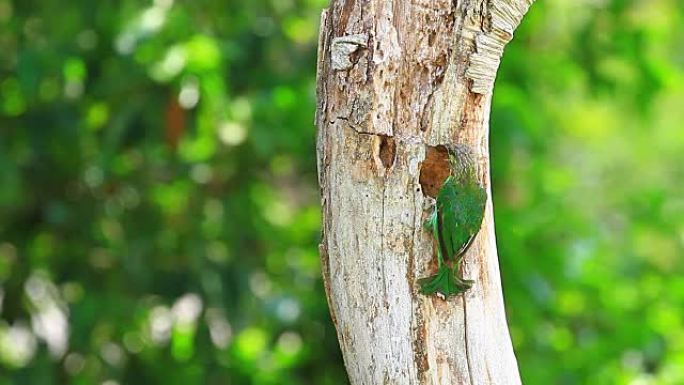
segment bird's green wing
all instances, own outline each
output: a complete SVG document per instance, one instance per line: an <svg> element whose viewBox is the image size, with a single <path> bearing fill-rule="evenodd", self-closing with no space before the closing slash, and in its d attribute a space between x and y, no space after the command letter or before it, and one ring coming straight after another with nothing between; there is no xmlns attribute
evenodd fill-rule
<svg viewBox="0 0 684 385"><path fill-rule="evenodd" d="M487 197L485 189L477 184L473 184L464 186L464 194L462 194L462 211L464 226L466 227L467 231L474 235L479 231L483 221L486 202Z"/></svg>
<svg viewBox="0 0 684 385"><path fill-rule="evenodd" d="M445 258L455 258L463 252L466 247L479 230L483 219L486 200L486 193L484 189L475 183L471 185L462 185L456 182L454 178L448 177L439 191L437 198L437 206L440 222L440 242L444 242Z"/></svg>

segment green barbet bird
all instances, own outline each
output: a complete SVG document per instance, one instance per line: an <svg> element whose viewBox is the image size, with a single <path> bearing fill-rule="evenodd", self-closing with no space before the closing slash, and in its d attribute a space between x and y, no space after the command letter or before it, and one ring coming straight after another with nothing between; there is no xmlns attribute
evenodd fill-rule
<svg viewBox="0 0 684 385"><path fill-rule="evenodd" d="M464 254L479 231L483 220L487 196L486 191L477 178L477 166L475 158L469 146L462 144L447 146L449 162L450 173L438 193L434 210L423 225L433 235L437 242L438 269L437 274L418 280L422 294L435 294L444 298L467 291L472 286L473 281L463 279L459 277L460 264ZM447 265L447 261L451 262L452 266Z"/></svg>

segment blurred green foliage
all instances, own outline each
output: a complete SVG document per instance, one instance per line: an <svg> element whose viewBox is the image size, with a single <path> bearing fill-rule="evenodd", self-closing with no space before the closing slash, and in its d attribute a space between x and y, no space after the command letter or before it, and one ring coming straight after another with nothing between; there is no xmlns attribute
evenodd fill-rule
<svg viewBox="0 0 684 385"><path fill-rule="evenodd" d="M335 384L347 381L323 294L317 252L319 217L313 140L314 74L318 15L327 0L193 1L0 0L0 384ZM493 178L498 240L509 322L525 384L684 384L684 279L681 258L684 241L684 107L684 7L678 0L544 0L535 4L505 55L495 93L492 117Z"/></svg>
<svg viewBox="0 0 684 385"><path fill-rule="evenodd" d="M505 56L494 98L491 130L497 233L506 303L513 340L525 384L684 384L684 182L684 49L684 3L677 1L553 1L536 2Z"/></svg>

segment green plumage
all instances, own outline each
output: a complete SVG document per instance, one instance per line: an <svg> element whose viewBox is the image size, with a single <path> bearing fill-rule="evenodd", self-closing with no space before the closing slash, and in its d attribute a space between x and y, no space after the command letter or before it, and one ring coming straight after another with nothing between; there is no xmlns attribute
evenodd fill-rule
<svg viewBox="0 0 684 385"><path fill-rule="evenodd" d="M437 242L438 272L432 276L420 279L421 292L425 294L436 294L447 297L464 292L470 288L473 282L461 279L458 275L462 257L481 227L487 197L485 189L477 182L475 163L469 148L463 145L450 147L449 152L451 174L444 182L437 195L435 209L425 223L426 229L431 232ZM451 262L452 268L448 266L447 261Z"/></svg>

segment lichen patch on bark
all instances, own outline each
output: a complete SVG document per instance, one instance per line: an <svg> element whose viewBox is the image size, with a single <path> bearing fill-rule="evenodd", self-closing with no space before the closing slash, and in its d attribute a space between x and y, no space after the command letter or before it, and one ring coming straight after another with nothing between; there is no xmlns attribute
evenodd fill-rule
<svg viewBox="0 0 684 385"><path fill-rule="evenodd" d="M367 48L368 34L356 34L354 35L342 36L333 38L331 48L331 65L333 69L338 71L350 69L358 60L358 55L354 55L358 50Z"/></svg>

